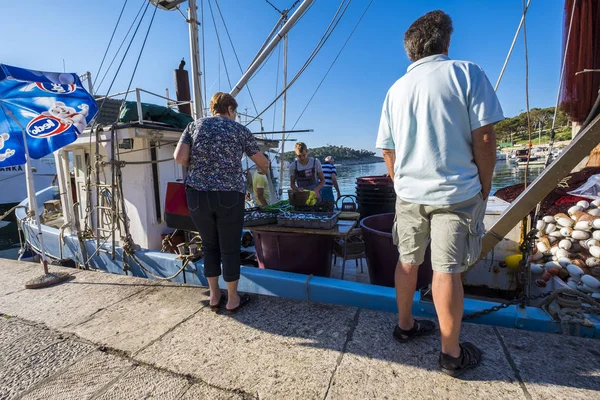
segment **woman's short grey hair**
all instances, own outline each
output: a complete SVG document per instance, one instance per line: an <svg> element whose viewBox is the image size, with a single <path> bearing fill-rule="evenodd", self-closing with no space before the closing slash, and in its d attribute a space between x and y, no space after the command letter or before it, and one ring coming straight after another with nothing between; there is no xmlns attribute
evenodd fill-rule
<svg viewBox="0 0 600 400"><path fill-rule="evenodd" d="M409 58L413 62L428 56L444 53L449 45L450 37L453 31L452 21L449 15L439 9L428 13L416 20L405 33L404 38L404 43L405 49Z"/></svg>

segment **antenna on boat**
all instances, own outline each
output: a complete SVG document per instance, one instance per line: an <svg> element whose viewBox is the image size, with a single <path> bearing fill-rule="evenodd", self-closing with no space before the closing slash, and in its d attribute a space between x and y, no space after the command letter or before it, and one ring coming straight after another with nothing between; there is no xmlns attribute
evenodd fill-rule
<svg viewBox="0 0 600 400"><path fill-rule="evenodd" d="M193 96L194 114L194 118L198 119L203 117L203 103L201 91L201 81L202 73L200 69L200 57L198 37L198 27L200 24L197 17L197 9L196 0L150 0L150 3L161 9L169 11L178 10L181 14L180 4L186 1L188 2L188 16L184 17L189 26L191 66Z"/></svg>

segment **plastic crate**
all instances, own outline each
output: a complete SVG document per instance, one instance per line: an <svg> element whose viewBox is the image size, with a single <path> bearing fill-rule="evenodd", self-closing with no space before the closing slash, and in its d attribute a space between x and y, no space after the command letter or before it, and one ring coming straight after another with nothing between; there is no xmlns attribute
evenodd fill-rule
<svg viewBox="0 0 600 400"><path fill-rule="evenodd" d="M278 222L277 213L262 213L265 214L270 214L262 216L264 217L252 219L247 221L245 219L243 227L247 227L265 225L273 224L277 224Z"/></svg>
<svg viewBox="0 0 600 400"><path fill-rule="evenodd" d="M290 212L289 214L283 215L279 215L277 218L277 224L281 226L300 228L319 229L331 229L336 226L337 222L338 222L339 212L312 212L308 213L296 212ZM299 218L287 217L290 215L298 215L307 214L325 218L319 219Z"/></svg>

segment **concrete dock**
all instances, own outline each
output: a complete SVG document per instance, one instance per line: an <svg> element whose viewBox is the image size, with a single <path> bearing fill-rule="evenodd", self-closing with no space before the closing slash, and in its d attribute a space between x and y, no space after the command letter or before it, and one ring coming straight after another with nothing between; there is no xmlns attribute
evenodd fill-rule
<svg viewBox="0 0 600 400"><path fill-rule="evenodd" d="M390 335L397 317L391 313L258 296L237 316L216 314L206 307L207 289L89 271L50 267L54 271L67 271L73 274L73 280L47 289L24 290L24 283L42 273L41 265L0 259L0 399L348 399L600 399L600 341L471 324L464 324L463 339L477 343L484 352L484 363L477 369L466 373L461 381L438 372L439 337L435 335L405 344L396 343Z"/></svg>

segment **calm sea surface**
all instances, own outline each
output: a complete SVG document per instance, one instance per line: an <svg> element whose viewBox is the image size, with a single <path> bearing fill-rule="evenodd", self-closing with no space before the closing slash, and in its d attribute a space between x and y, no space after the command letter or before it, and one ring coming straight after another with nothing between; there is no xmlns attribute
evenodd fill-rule
<svg viewBox="0 0 600 400"><path fill-rule="evenodd" d="M356 178L366 176L380 175L387 174L385 163L376 163L372 164L353 165L347 166L341 165L337 167L338 174L338 181L343 195L356 195ZM519 167L515 164L511 164L506 161L498 161L495 166L492 189L491 194L504 187L524 182L525 168ZM528 182L530 183L543 171L543 166L537 165L529 166L528 177ZM284 181L284 186L289 187L289 178Z"/></svg>

